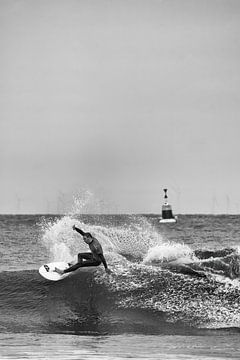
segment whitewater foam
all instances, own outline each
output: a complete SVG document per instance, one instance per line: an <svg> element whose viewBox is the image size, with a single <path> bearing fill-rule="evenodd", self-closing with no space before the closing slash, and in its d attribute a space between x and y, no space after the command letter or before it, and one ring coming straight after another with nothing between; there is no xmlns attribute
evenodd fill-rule
<svg viewBox="0 0 240 360"><path fill-rule="evenodd" d="M189 246L182 244L177 243L173 243L167 242L169 243L163 243L159 245L150 248L147 253L143 260L143 263L148 264L146 263L156 262L173 261L177 261L180 263L186 263L191 262L197 258L194 255L193 251Z"/></svg>

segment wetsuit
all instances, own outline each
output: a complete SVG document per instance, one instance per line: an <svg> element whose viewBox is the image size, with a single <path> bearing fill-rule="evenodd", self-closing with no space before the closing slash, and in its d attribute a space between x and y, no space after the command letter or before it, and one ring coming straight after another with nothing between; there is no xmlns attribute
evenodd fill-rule
<svg viewBox="0 0 240 360"><path fill-rule="evenodd" d="M75 270L79 268L79 267L98 266L99 266L102 262L106 270L108 268L107 265L106 261L103 255L103 252L102 247L98 240L92 236L92 240L90 244L88 244L91 251L92 252L80 253L78 255L78 261L75 265L71 266L67 269L64 270L64 274ZM83 233L81 229L76 228L74 229L82 235L83 235Z"/></svg>

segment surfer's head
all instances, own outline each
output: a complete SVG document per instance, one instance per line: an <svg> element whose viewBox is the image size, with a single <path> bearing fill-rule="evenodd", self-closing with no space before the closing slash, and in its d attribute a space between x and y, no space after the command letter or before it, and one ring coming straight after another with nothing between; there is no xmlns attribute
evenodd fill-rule
<svg viewBox="0 0 240 360"><path fill-rule="evenodd" d="M91 233L88 232L83 235L83 239L85 243L89 244L93 241L93 237L92 237Z"/></svg>

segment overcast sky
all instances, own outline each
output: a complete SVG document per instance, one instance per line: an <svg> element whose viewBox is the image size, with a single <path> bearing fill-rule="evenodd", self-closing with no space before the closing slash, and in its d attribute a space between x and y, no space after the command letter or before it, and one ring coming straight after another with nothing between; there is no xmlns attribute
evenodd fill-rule
<svg viewBox="0 0 240 360"><path fill-rule="evenodd" d="M163 187L169 188L169 200L175 213L239 213L240 205L240 0L40 0L0 0L0 213L40 213L57 211L60 200L71 204L73 195L89 189L105 207L103 212L152 213L160 212L163 199Z"/></svg>

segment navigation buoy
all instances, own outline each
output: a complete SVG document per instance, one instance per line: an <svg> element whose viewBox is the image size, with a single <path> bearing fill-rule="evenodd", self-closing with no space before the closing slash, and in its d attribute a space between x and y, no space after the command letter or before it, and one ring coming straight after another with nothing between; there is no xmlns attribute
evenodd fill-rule
<svg viewBox="0 0 240 360"><path fill-rule="evenodd" d="M165 200L163 205L162 206L162 216L160 218L160 223L175 223L177 220L177 216L174 216L172 212L172 207L168 203L167 189L163 189L164 191L164 200Z"/></svg>

